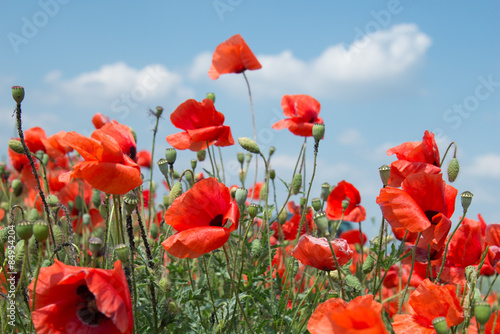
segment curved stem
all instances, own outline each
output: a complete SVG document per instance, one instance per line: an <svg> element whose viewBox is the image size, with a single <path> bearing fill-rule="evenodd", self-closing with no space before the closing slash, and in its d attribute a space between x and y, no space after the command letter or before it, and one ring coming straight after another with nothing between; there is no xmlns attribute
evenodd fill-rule
<svg viewBox="0 0 500 334"><path fill-rule="evenodd" d="M440 165L441 167L445 159L448 152L452 145L454 145L454 152L453 157L455 158L456 156L457 146L455 142L451 142L453 143L450 143L448 147L443 156L443 157L440 162Z"/></svg>

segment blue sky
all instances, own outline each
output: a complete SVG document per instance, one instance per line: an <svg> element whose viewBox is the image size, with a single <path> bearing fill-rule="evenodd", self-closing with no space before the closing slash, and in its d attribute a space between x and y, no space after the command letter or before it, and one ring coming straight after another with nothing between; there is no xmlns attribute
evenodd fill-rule
<svg viewBox="0 0 500 334"><path fill-rule="evenodd" d="M250 110L246 86L242 75L224 75L214 82L207 76L215 46L239 32L264 66L261 70L247 72L252 89L260 144L265 151L272 144L277 150L272 162L280 177L288 181L303 139L294 136L286 130L274 131L270 125L282 117L281 97L286 94L310 94L322 104L321 115L326 125L325 140L321 143L315 186L311 196L318 196L321 182L335 184L344 179L359 188L368 216L379 221L380 211L375 202L380 186L378 167L396 159L385 154L386 149L404 142L421 140L425 130L435 131L442 155L451 140L457 143L462 172L454 185L460 193L468 189L475 194L469 217L476 218L479 212L488 223L500 223L500 149L500 51L499 22L500 4L496 2L445 2L397 1L313 2L227 0L205 1L174 1L133 3L113 1L101 2L97 5L67 0L42 0L5 5L0 12L0 87L0 143L5 149L8 138L15 136L10 85L23 85L27 91L23 104L24 128L42 126L49 136L61 130L90 134L93 129L90 119L97 111L130 126L138 133L138 149L150 149L152 121L146 111L160 104L166 109L158 134L156 158L168 147L165 136L178 131L169 123L168 114L188 98L201 100L208 91L216 93L216 108L223 113L235 137L252 136ZM223 149L230 184L236 184L238 179L234 156L242 148L236 146ZM179 169L188 167L193 152L179 152ZM312 144L309 140L307 174L312 170ZM6 149L0 151L0 159L6 159ZM457 198L457 217L462 209Z"/></svg>

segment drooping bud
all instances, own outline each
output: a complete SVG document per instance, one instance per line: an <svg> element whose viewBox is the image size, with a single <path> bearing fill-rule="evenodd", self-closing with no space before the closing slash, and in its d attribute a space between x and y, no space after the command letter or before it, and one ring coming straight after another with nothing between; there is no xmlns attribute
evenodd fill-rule
<svg viewBox="0 0 500 334"><path fill-rule="evenodd" d="M195 169L197 165L197 161L196 159L192 159L191 162L191 166L193 170Z"/></svg>
<svg viewBox="0 0 500 334"><path fill-rule="evenodd" d="M313 198L311 201L311 205L315 211L319 211L321 208L321 199L319 198Z"/></svg>
<svg viewBox="0 0 500 334"><path fill-rule="evenodd" d="M369 273L373 270L375 263L375 259L373 256L369 255L368 255L363 263L362 267L362 271L364 274L368 274Z"/></svg>
<svg viewBox="0 0 500 334"><path fill-rule="evenodd" d="M231 187L233 188L230 188L230 195L233 200L235 199L236 191L239 188L235 187Z"/></svg>
<svg viewBox="0 0 500 334"><path fill-rule="evenodd" d="M329 195L331 191L330 189L330 185L326 182L321 185L321 191L320 195L321 199L325 201L327 200Z"/></svg>
<svg viewBox="0 0 500 334"><path fill-rule="evenodd" d="M270 157L275 153L276 149L274 146L270 146L269 149L269 157Z"/></svg>
<svg viewBox="0 0 500 334"><path fill-rule="evenodd" d="M10 149L15 152L19 154L24 154L24 149L22 143L18 140L14 139L10 139L8 143Z"/></svg>
<svg viewBox="0 0 500 334"><path fill-rule="evenodd" d="M199 150L201 151L197 151L197 157L198 161L202 162L203 161L205 160L206 156L206 150Z"/></svg>
<svg viewBox="0 0 500 334"><path fill-rule="evenodd" d="M282 225L286 222L288 215L288 213L286 209L284 207L279 214L278 217L278 223Z"/></svg>
<svg viewBox="0 0 500 334"><path fill-rule="evenodd" d="M182 185L180 182L176 182L174 186L172 188L169 195L169 203L172 204L176 198L178 198L182 193Z"/></svg>
<svg viewBox="0 0 500 334"><path fill-rule="evenodd" d="M461 194L461 203L464 210L464 212L466 212L471 203L473 195L470 191L466 191L462 193Z"/></svg>
<svg viewBox="0 0 500 334"><path fill-rule="evenodd" d="M322 211L319 211L314 214L313 219L315 223L317 228L320 232L323 236L324 235L328 232L329 232L328 219L326 216L326 212Z"/></svg>
<svg viewBox="0 0 500 334"><path fill-rule="evenodd" d="M176 149L174 148L167 148L165 152L165 156L167 161L170 165L173 165L175 163L177 154L176 153Z"/></svg>
<svg viewBox="0 0 500 334"><path fill-rule="evenodd" d="M432 323L437 334L447 334L448 332L448 326L446 322L446 318L444 317L436 317L432 322Z"/></svg>
<svg viewBox="0 0 500 334"><path fill-rule="evenodd" d="M383 166L379 167L379 174L382 181L384 187L387 186L390 175L391 167L387 165L381 165Z"/></svg>
<svg viewBox="0 0 500 334"><path fill-rule="evenodd" d="M243 164L244 162L245 157L243 152L238 152L237 155L237 159L240 164Z"/></svg>
<svg viewBox="0 0 500 334"><path fill-rule="evenodd" d="M313 125L312 132L315 141L319 142L322 138L323 139L325 131L325 124L321 123L316 123Z"/></svg>
<svg viewBox="0 0 500 334"><path fill-rule="evenodd" d="M22 193L23 187L21 182L19 178L18 180L17 178L13 180L11 184L11 187L15 196L17 197L21 195Z"/></svg>
<svg viewBox="0 0 500 334"><path fill-rule="evenodd" d="M252 219L255 218L259 210L259 205L255 203L251 203L248 208L248 211L249 215Z"/></svg>
<svg viewBox="0 0 500 334"><path fill-rule="evenodd" d="M162 114L164 110L165 109L161 106L157 106L156 109L156 117L158 117L159 118Z"/></svg>
<svg viewBox="0 0 500 334"><path fill-rule="evenodd" d="M302 177L301 173L297 173L293 178L291 186L291 190L293 195L297 195L299 192L302 185Z"/></svg>
<svg viewBox="0 0 500 334"><path fill-rule="evenodd" d="M206 98L212 100L212 102L216 103L215 102L215 94L212 92L210 92L206 94Z"/></svg>
<svg viewBox="0 0 500 334"><path fill-rule="evenodd" d="M152 223L150 227L150 232L151 238L156 240L158 238L159 232L158 225L157 227L156 223Z"/></svg>
<svg viewBox="0 0 500 334"><path fill-rule="evenodd" d="M260 149L255 141L254 141L249 138L245 137L241 137L237 139L239 143L242 148L252 153L259 154L260 154Z"/></svg>
<svg viewBox="0 0 500 334"><path fill-rule="evenodd" d="M16 226L16 231L19 238L23 240L29 240L31 237L33 233L33 227L32 223L25 220L18 222Z"/></svg>
<svg viewBox="0 0 500 334"><path fill-rule="evenodd" d="M447 169L448 177L449 182L454 182L456 179L459 173L459 170L460 168L458 160L455 158L453 158L450 162Z"/></svg>
<svg viewBox="0 0 500 334"><path fill-rule="evenodd" d="M239 207L245 205L246 199L247 199L248 191L247 189L241 187L237 189L235 193L235 199Z"/></svg>
<svg viewBox="0 0 500 334"><path fill-rule="evenodd" d="M488 302L484 301L479 301L481 302L475 302L474 305L474 314L477 322L481 324L481 325L485 325L489 320L491 315L491 308Z"/></svg>
<svg viewBox="0 0 500 334"><path fill-rule="evenodd" d="M129 247L125 244L120 244L115 247L115 254L120 261L121 261L123 265L127 265L129 260Z"/></svg>
<svg viewBox="0 0 500 334"><path fill-rule="evenodd" d="M102 246L102 241L100 238L96 237L92 237L88 239L89 249L91 251L92 255L93 258L98 257Z"/></svg>
<svg viewBox="0 0 500 334"><path fill-rule="evenodd" d="M269 172L269 176L270 180L274 180L276 176L276 173L274 169L270 169Z"/></svg>
<svg viewBox="0 0 500 334"><path fill-rule="evenodd" d="M20 86L12 86L12 96L14 100L15 100L17 104L21 104L22 100L23 101L25 94L24 87Z"/></svg>
<svg viewBox="0 0 500 334"><path fill-rule="evenodd" d="M27 220L31 222L33 222L39 218L38 210L36 208L32 208L29 212Z"/></svg>
<svg viewBox="0 0 500 334"><path fill-rule="evenodd" d="M41 161L44 166L47 166L49 161L49 157L48 154L44 153L43 153Z"/></svg>
<svg viewBox="0 0 500 334"><path fill-rule="evenodd" d="M33 223L33 234L35 238L38 242L44 242L47 238L49 235L49 228L48 223L42 220L38 220Z"/></svg>
<svg viewBox="0 0 500 334"><path fill-rule="evenodd" d="M169 176L169 169L168 162L166 159L160 158L157 163L158 166L161 172L165 178L168 178Z"/></svg>

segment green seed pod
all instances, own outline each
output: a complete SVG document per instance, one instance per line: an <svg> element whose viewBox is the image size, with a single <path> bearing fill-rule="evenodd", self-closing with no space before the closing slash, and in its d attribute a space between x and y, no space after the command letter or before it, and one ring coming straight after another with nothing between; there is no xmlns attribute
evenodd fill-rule
<svg viewBox="0 0 500 334"><path fill-rule="evenodd" d="M202 162L203 161L205 160L206 156L206 150L199 150L201 151L197 151L197 157L198 161Z"/></svg>
<svg viewBox="0 0 500 334"><path fill-rule="evenodd" d="M124 195L123 199L124 205L124 209L127 216L131 215L139 202L139 198L137 194L135 192L131 191Z"/></svg>
<svg viewBox="0 0 500 334"><path fill-rule="evenodd" d="M64 237L63 232L60 226L56 224L55 223L52 227L52 230L54 238L56 245L59 245L63 243L64 241Z"/></svg>
<svg viewBox="0 0 500 334"><path fill-rule="evenodd" d="M49 154L48 156L45 152L42 157L41 161L44 166L47 166L49 161Z"/></svg>
<svg viewBox="0 0 500 334"><path fill-rule="evenodd" d="M238 188L235 193L235 199L239 207L245 205L248 193L248 190L244 188Z"/></svg>
<svg viewBox="0 0 500 334"><path fill-rule="evenodd" d="M19 240L16 245L14 249L15 255L15 262L14 267L15 271L20 272L21 272L24 259L25 249L24 240Z"/></svg>
<svg viewBox="0 0 500 334"><path fill-rule="evenodd" d="M269 176L270 180L274 180L276 176L276 173L274 169L270 169L269 172Z"/></svg>
<svg viewBox="0 0 500 334"><path fill-rule="evenodd" d="M49 235L49 227L48 223L42 220L36 220L33 224L33 232L34 236L37 241L42 243L46 240Z"/></svg>
<svg viewBox="0 0 500 334"><path fill-rule="evenodd" d="M238 152L237 154L237 158L238 162L242 165L244 162L245 157L243 152Z"/></svg>
<svg viewBox="0 0 500 334"><path fill-rule="evenodd" d="M93 191L92 195L92 199L91 200L94 206L94 207L99 208L101 204L101 191L97 189L94 188Z"/></svg>
<svg viewBox="0 0 500 334"><path fill-rule="evenodd" d="M447 170L449 182L454 182L456 179L459 173L459 170L460 168L458 160L455 158L453 158L450 162Z"/></svg>
<svg viewBox="0 0 500 334"><path fill-rule="evenodd" d="M197 166L197 160L195 159L191 159L191 165L193 171Z"/></svg>
<svg viewBox="0 0 500 334"><path fill-rule="evenodd" d="M240 137L239 139L238 137L238 142L242 148L252 153L258 154L260 153L260 149L255 141L251 140L250 138L244 137Z"/></svg>
<svg viewBox="0 0 500 334"><path fill-rule="evenodd" d="M33 228L32 223L25 220L18 222L16 226L16 231L19 238L23 240L28 240L30 239L33 233Z"/></svg>
<svg viewBox="0 0 500 334"><path fill-rule="evenodd" d="M103 205L99 207L99 211L101 216L104 220L107 220L107 214L108 216L107 207Z"/></svg>
<svg viewBox="0 0 500 334"><path fill-rule="evenodd" d="M320 194L321 199L325 201L327 200L329 195L331 191L330 186L327 182L326 182L321 185L321 196Z"/></svg>
<svg viewBox="0 0 500 334"><path fill-rule="evenodd" d="M169 203L172 204L176 198L178 198L182 193L182 184L179 182L177 182L172 188L169 195Z"/></svg>
<svg viewBox="0 0 500 334"><path fill-rule="evenodd" d="M315 211L319 211L321 208L321 199L319 198L313 198L311 201L311 205Z"/></svg>
<svg viewBox="0 0 500 334"><path fill-rule="evenodd" d="M86 213L82 215L82 221L83 225L88 226L91 222L91 218L90 214Z"/></svg>
<svg viewBox="0 0 500 334"><path fill-rule="evenodd" d="M365 260L362 266L362 271L364 274L368 274L369 273L373 270L375 263L375 259L370 254Z"/></svg>
<svg viewBox="0 0 500 334"><path fill-rule="evenodd" d="M175 163L177 154L175 148L167 148L165 152L165 156L168 163L168 164L172 165Z"/></svg>
<svg viewBox="0 0 500 334"><path fill-rule="evenodd" d="M349 207L350 201L350 199L346 197L347 198L342 201L342 206L343 210L345 210Z"/></svg>
<svg viewBox="0 0 500 334"><path fill-rule="evenodd" d="M491 315L491 308L488 302L482 301L474 303L474 314L477 322L481 324L481 325L485 325L489 320Z"/></svg>
<svg viewBox="0 0 500 334"><path fill-rule="evenodd" d="M168 179L169 175L169 170L168 161L165 159L162 158L158 160L157 164L160 170L164 177Z"/></svg>
<svg viewBox="0 0 500 334"><path fill-rule="evenodd" d="M164 110L165 109L161 106L157 106L156 109L156 115L155 113L156 117L158 117L159 118L162 114Z"/></svg>
<svg viewBox="0 0 500 334"><path fill-rule="evenodd" d="M150 227L150 232L151 238L156 240L158 238L159 232L158 226L154 223L152 223Z"/></svg>
<svg viewBox="0 0 500 334"><path fill-rule="evenodd" d="M13 99L17 102L18 106L23 101L25 94L25 92L24 87L20 86L12 86L12 95Z"/></svg>
<svg viewBox="0 0 500 334"><path fill-rule="evenodd" d="M465 211L467 211L471 203L473 195L470 191L466 191L462 193L461 194L461 203L464 210Z"/></svg>
<svg viewBox="0 0 500 334"><path fill-rule="evenodd" d="M175 170L174 169L173 174L174 179L179 179L180 177L180 173L177 171Z"/></svg>
<svg viewBox="0 0 500 334"><path fill-rule="evenodd" d="M302 175L299 173L297 173L294 177L291 184L291 190L293 195L297 195L299 192L302 185Z"/></svg>
<svg viewBox="0 0 500 334"><path fill-rule="evenodd" d="M53 207L54 207L58 206L59 202L59 200L56 195L50 194L46 198L48 206Z"/></svg>
<svg viewBox="0 0 500 334"><path fill-rule="evenodd" d="M180 310L175 301L171 300L168 304L167 307L168 311L172 314L176 314L180 312Z"/></svg>
<svg viewBox="0 0 500 334"><path fill-rule="evenodd" d="M446 318L444 317L436 317L432 322L432 323L437 334L447 334L448 332L448 326L446 322Z"/></svg>
<svg viewBox="0 0 500 334"><path fill-rule="evenodd" d="M161 290L166 293L167 292L170 290L171 284L166 277L162 277L159 281L158 284Z"/></svg>
<svg viewBox="0 0 500 334"><path fill-rule="evenodd" d="M383 166L379 167L379 174L384 187L387 186L390 175L391 167L390 167L387 165L381 165Z"/></svg>
<svg viewBox="0 0 500 334"><path fill-rule="evenodd" d="M184 174L184 178L190 183L191 183L193 179L192 177L192 173L188 172ZM197 161L195 160L194 160L195 162Z"/></svg>
<svg viewBox="0 0 500 334"><path fill-rule="evenodd" d="M264 201L265 201L268 195L268 182L264 182L261 188L260 193L260 199Z"/></svg>
<svg viewBox="0 0 500 334"><path fill-rule="evenodd" d="M255 203L251 203L249 207L248 206L248 211L249 215L252 219L255 218L258 213L259 209L259 205Z"/></svg>
<svg viewBox="0 0 500 334"><path fill-rule="evenodd" d="M166 210L168 208L170 204L169 200L169 196L165 195L164 197L163 195L163 203Z"/></svg>
<svg viewBox="0 0 500 334"><path fill-rule="evenodd" d="M15 196L17 197L21 195L23 190L23 186L20 180L18 179L14 179L11 184L11 187Z"/></svg>
<svg viewBox="0 0 500 334"><path fill-rule="evenodd" d="M84 207L84 202L83 198L79 195L78 194L75 198L74 204L76 209L79 211L83 211Z"/></svg>
<svg viewBox="0 0 500 334"><path fill-rule="evenodd" d="M313 136L316 142L321 141L319 140L323 139L325 131L325 124L320 123L316 123L313 125L312 132Z"/></svg>
<svg viewBox="0 0 500 334"><path fill-rule="evenodd" d="M125 244L120 244L115 247L115 254L120 261L125 265L128 264L129 258L129 249L127 245Z"/></svg>
<svg viewBox="0 0 500 334"><path fill-rule="evenodd" d="M34 222L34 221L39 219L39 215L37 210L38 209L34 208L30 210L27 219L29 221Z"/></svg>
<svg viewBox="0 0 500 334"><path fill-rule="evenodd" d="M91 252L93 257L98 257L99 255L99 253L102 247L102 241L100 238L94 237L92 237L88 239L89 249Z"/></svg>
<svg viewBox="0 0 500 334"><path fill-rule="evenodd" d="M10 141L9 139L8 145L11 150L19 154L24 154L24 149L22 144L21 141L15 139L11 139Z"/></svg>
<svg viewBox="0 0 500 334"><path fill-rule="evenodd" d="M210 92L206 94L206 98L212 100L212 102L215 102L215 94L212 92Z"/></svg>
<svg viewBox="0 0 500 334"><path fill-rule="evenodd" d="M322 211L319 211L314 214L313 219L315 223L318 230L320 231L321 235L325 235L329 230L329 221L327 217L326 216L326 212Z"/></svg>

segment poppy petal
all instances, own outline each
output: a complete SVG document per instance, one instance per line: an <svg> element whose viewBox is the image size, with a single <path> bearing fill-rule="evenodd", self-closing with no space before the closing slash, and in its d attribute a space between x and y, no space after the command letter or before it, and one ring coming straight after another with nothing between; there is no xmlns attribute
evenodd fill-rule
<svg viewBox="0 0 500 334"><path fill-rule="evenodd" d="M161 244L164 248L164 249L174 256L180 258L196 258L221 247L227 242L230 236L229 230L225 228L214 226L201 226L179 232L171 236Z"/></svg>

